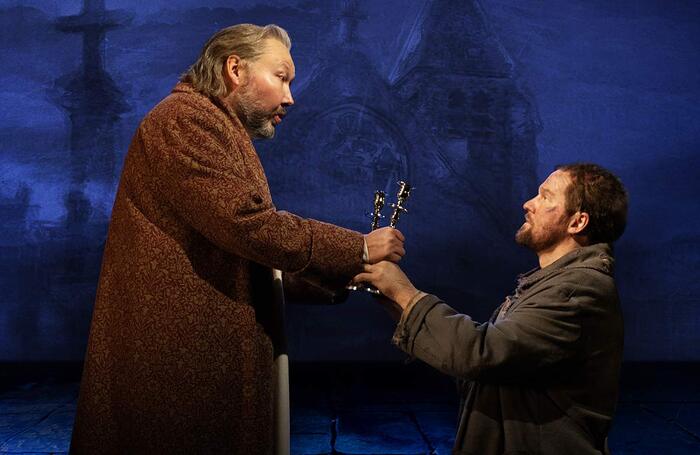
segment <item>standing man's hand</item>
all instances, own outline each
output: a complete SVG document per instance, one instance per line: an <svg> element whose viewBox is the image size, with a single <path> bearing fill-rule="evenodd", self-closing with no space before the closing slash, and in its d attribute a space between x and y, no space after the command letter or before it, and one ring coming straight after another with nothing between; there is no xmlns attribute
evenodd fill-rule
<svg viewBox="0 0 700 455"><path fill-rule="evenodd" d="M389 227L385 227L372 231L364 236L367 248L368 257L367 263L374 264L383 261L390 261L395 263L399 262L405 254L404 243L405 238L399 230Z"/></svg>
<svg viewBox="0 0 700 455"><path fill-rule="evenodd" d="M410 302L419 292L414 286L398 265L387 261L383 261L376 264L364 264L364 272L355 276L353 281L358 282L369 283L373 285L388 299L396 303L402 310L406 308Z"/></svg>

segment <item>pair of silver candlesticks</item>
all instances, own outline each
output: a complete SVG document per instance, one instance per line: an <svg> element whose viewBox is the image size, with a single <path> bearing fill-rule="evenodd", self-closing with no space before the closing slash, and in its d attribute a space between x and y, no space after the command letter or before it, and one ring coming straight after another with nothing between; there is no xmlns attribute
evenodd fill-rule
<svg viewBox="0 0 700 455"><path fill-rule="evenodd" d="M397 199L396 203L389 204L393 209L389 224L390 227L395 228L402 213L407 213L405 206L406 201L410 195L411 185L403 181L397 182L399 188L397 195ZM375 191L373 212L368 215L372 218L371 225L371 231L376 230L379 226L379 222L384 217L381 212L385 205L386 194L382 191ZM381 292L374 287L364 283L355 283L347 286L347 289L354 291L364 291L376 295L381 295Z"/></svg>

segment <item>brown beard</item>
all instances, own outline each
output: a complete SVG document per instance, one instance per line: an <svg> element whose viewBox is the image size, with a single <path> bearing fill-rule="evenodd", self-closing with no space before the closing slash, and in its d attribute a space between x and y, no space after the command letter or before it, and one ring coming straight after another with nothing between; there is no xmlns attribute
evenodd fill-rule
<svg viewBox="0 0 700 455"><path fill-rule="evenodd" d="M533 234L534 226L530 221L529 228L524 228L524 224L516 233L515 238L516 243L520 245L528 248L536 252L547 250L561 241L565 236L565 231L561 229L562 225L558 224L554 226L549 226L539 232L537 236Z"/></svg>

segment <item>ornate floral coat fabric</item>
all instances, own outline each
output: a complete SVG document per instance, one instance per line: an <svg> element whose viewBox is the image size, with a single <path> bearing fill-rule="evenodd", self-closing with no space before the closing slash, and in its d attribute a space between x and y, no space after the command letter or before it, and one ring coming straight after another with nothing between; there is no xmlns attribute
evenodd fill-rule
<svg viewBox="0 0 700 455"><path fill-rule="evenodd" d="M272 453L273 329L275 315L270 313L271 267L290 272L322 288L341 288L361 267L363 240L359 233L275 210L262 166L248 136L234 114L181 82L141 123L128 152L113 210L98 288L71 447L75 454L206 453L259 454Z"/></svg>

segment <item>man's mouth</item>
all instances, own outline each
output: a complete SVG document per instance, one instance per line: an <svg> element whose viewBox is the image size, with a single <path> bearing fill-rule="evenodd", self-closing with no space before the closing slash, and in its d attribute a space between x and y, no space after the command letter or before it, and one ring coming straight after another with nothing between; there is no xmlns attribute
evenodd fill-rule
<svg viewBox="0 0 700 455"><path fill-rule="evenodd" d="M280 124L282 120L286 114L286 112L278 112L273 115L272 120L273 124L276 125Z"/></svg>

